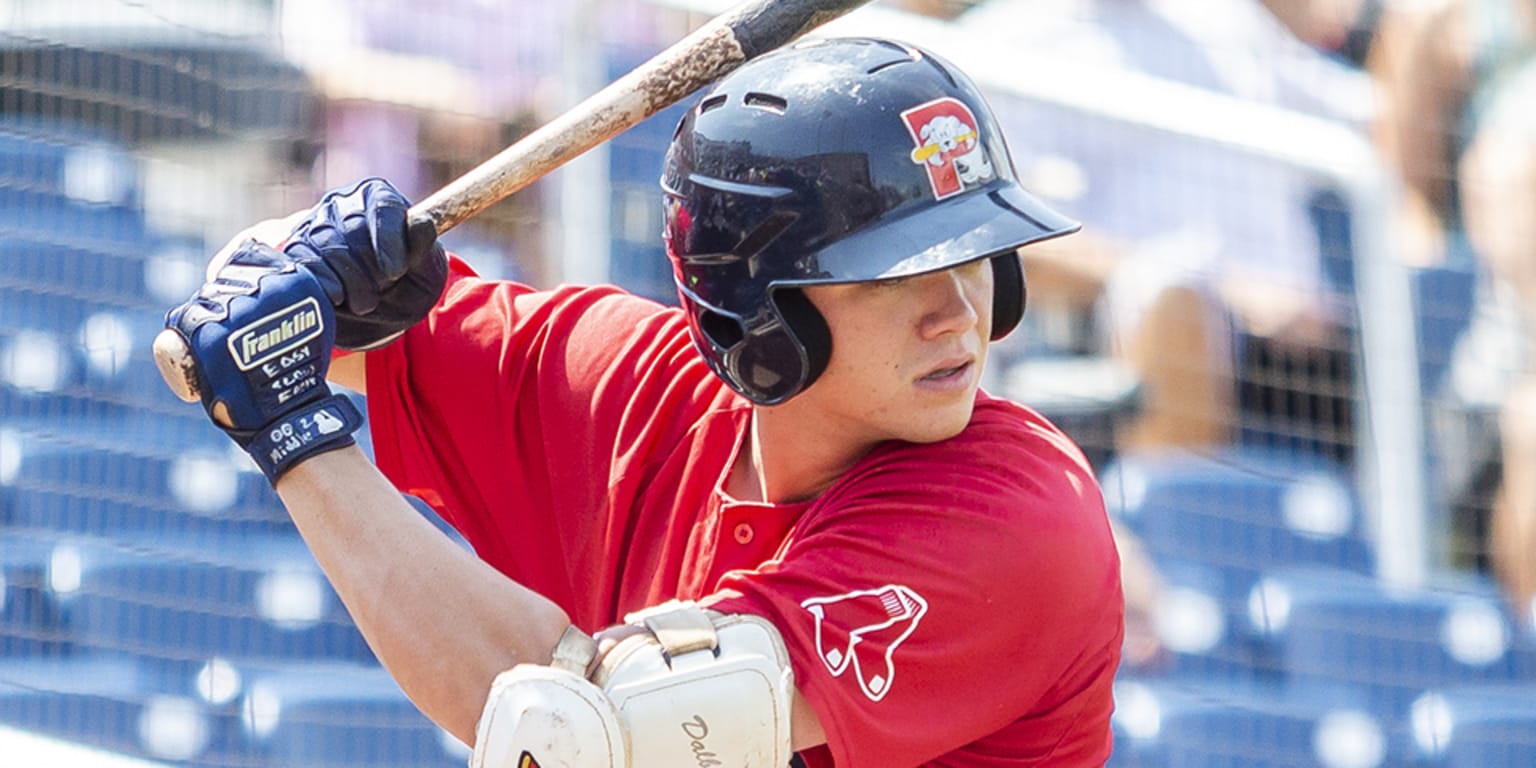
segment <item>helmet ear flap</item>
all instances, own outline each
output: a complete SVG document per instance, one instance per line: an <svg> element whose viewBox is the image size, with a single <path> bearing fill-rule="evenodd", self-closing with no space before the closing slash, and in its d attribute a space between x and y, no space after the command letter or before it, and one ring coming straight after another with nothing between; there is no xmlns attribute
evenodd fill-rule
<svg viewBox="0 0 1536 768"><path fill-rule="evenodd" d="M826 368L831 355L831 334L825 320L800 288L781 288L773 291L769 299L775 319L749 332L739 318L708 306L681 288L678 295L687 311L691 338L711 369L734 390L756 404L773 405L786 401L814 382Z"/></svg>
<svg viewBox="0 0 1536 768"><path fill-rule="evenodd" d="M779 288L772 293L773 302L785 324L804 350L806 370L800 391L809 386L825 371L830 359L832 344L830 330L824 318L800 288Z"/></svg>
<svg viewBox="0 0 1536 768"><path fill-rule="evenodd" d="M991 339L995 341L1003 338L1013 331L1022 320L1027 300L1027 290L1020 257L1015 249L994 256L990 259L994 281L994 294Z"/></svg>

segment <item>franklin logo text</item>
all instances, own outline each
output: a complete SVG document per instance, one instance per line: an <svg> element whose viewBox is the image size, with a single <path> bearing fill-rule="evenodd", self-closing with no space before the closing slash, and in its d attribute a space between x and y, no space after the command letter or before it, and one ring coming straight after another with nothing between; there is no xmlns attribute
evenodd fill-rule
<svg viewBox="0 0 1536 768"><path fill-rule="evenodd" d="M321 334L324 329L320 308L316 299L310 297L264 317L233 332L228 339L228 346L233 360L243 372L303 345Z"/></svg>

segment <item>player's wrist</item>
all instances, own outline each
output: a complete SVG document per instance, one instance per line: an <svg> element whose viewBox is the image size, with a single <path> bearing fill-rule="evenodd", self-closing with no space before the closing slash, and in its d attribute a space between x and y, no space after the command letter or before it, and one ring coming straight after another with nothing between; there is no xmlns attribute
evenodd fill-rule
<svg viewBox="0 0 1536 768"><path fill-rule="evenodd" d="M341 395L329 394L284 413L258 430L225 430L252 458L271 484L275 486L279 478L301 462L323 453L355 445L353 434L363 423L362 416L350 399Z"/></svg>

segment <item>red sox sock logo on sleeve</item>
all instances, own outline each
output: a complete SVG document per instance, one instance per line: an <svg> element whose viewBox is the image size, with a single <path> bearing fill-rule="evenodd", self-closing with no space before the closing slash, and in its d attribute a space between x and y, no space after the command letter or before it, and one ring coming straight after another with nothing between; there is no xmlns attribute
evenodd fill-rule
<svg viewBox="0 0 1536 768"><path fill-rule="evenodd" d="M994 170L985 145L981 140L977 119L967 105L953 97L943 97L904 111L901 116L916 145L910 156L913 162L924 166L935 198L941 200L959 193L968 187L985 183L994 177Z"/></svg>
<svg viewBox="0 0 1536 768"><path fill-rule="evenodd" d="M887 585L876 589L854 591L836 596L807 599L800 604L815 618L815 641L818 654L832 675L839 678L851 668L864 694L872 701L880 701L891 689L895 677L894 653L903 641L912 634L927 609L927 602L911 589L900 585Z"/></svg>

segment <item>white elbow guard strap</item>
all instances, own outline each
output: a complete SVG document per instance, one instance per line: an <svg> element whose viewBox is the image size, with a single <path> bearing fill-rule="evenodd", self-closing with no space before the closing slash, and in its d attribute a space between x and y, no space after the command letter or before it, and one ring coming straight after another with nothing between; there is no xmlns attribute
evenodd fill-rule
<svg viewBox="0 0 1536 768"><path fill-rule="evenodd" d="M627 623L643 625L648 631L624 639L608 653L589 681L584 674L597 649L591 638L573 628L562 639L551 666L521 665L496 676L478 726L471 768L647 768L651 766L731 766L781 768L789 764L792 675L783 641L773 625L755 616L709 613L690 603L673 602L626 617Z"/></svg>

